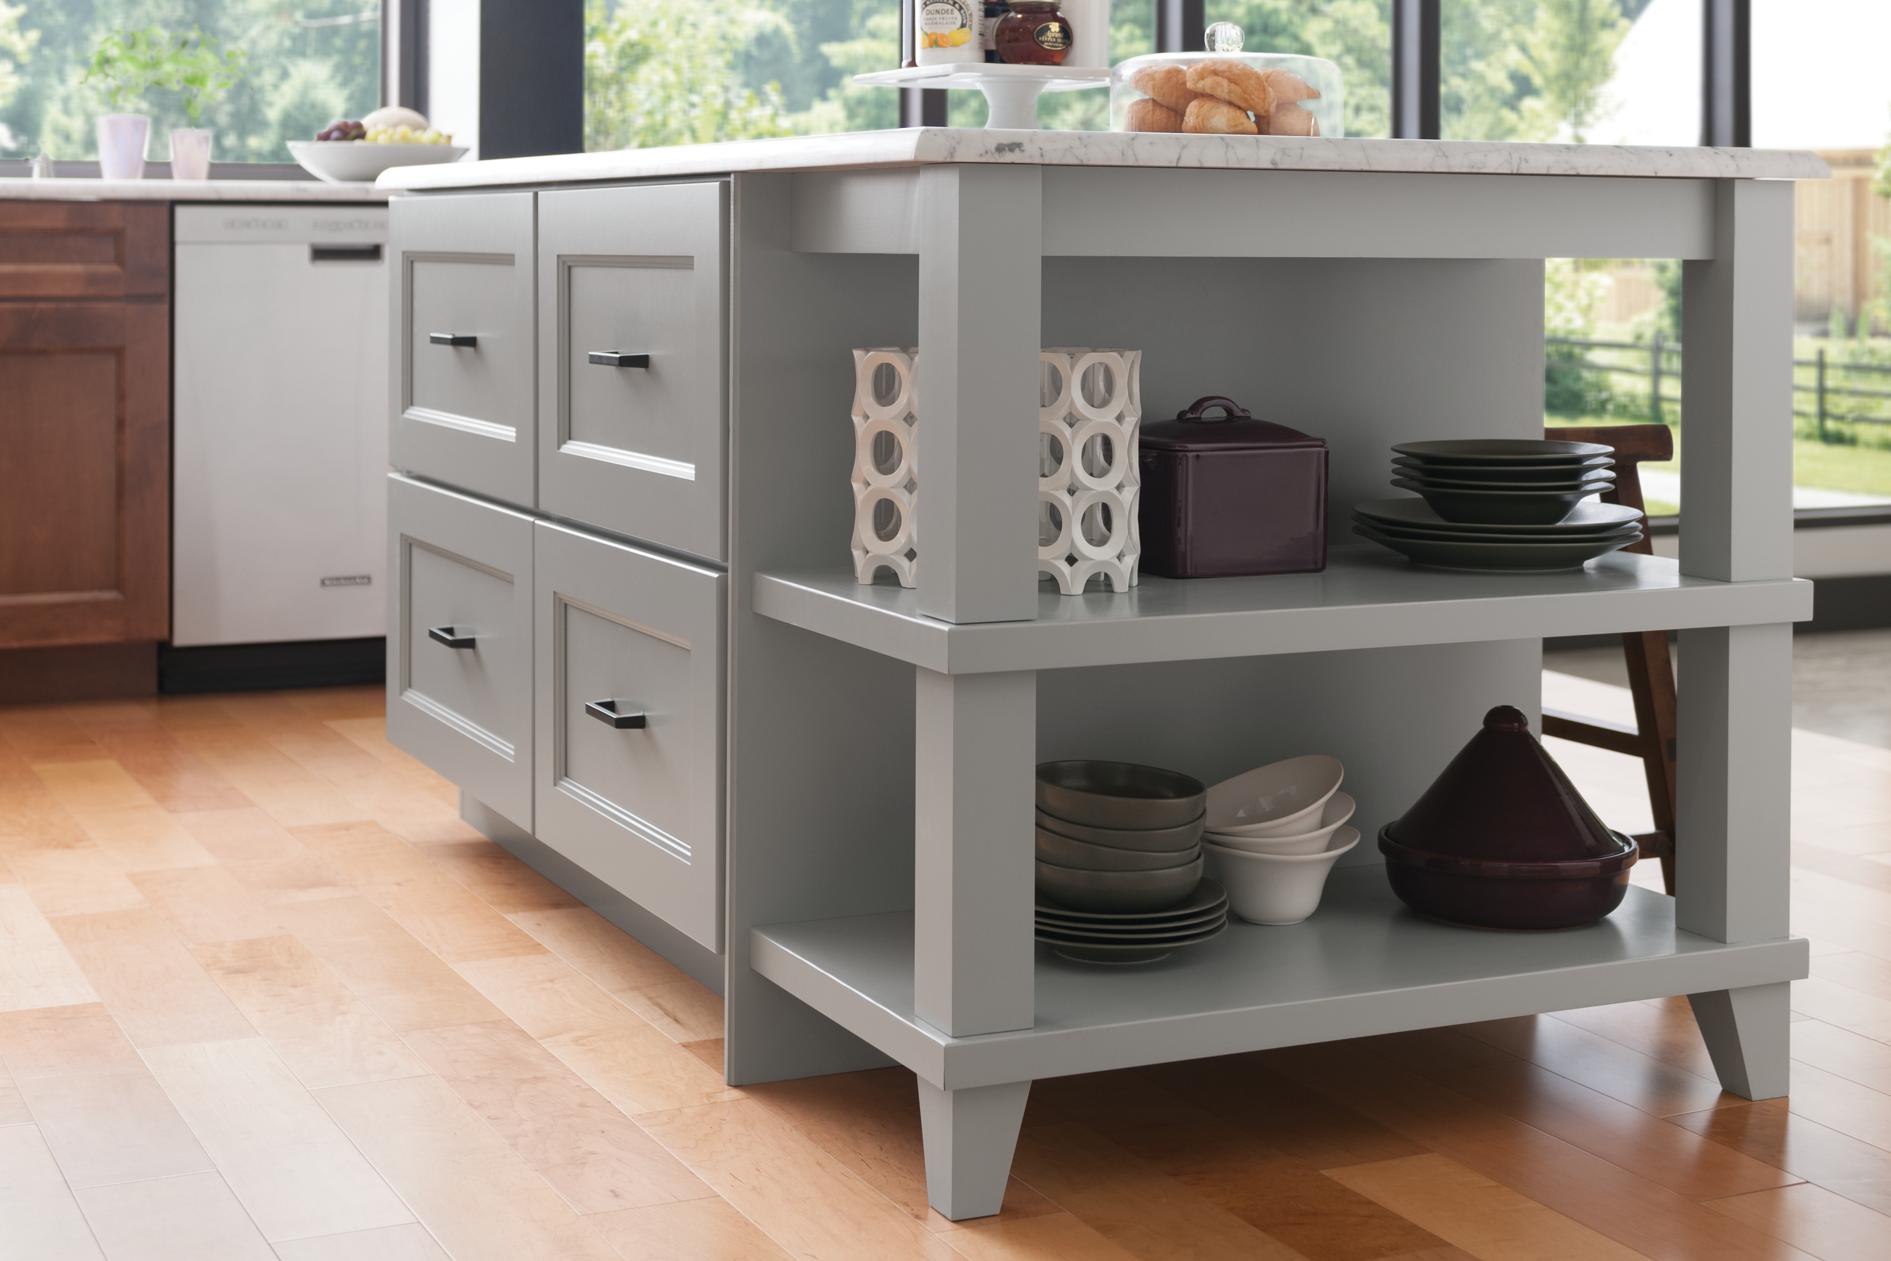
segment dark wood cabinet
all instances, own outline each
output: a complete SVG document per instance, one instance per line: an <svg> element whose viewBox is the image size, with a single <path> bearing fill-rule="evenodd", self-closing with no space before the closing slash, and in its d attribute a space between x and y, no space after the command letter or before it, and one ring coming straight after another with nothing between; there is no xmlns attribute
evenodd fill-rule
<svg viewBox="0 0 1891 1261"><path fill-rule="evenodd" d="M169 620L170 352L168 205L0 202L0 648L139 643L165 639Z"/></svg>

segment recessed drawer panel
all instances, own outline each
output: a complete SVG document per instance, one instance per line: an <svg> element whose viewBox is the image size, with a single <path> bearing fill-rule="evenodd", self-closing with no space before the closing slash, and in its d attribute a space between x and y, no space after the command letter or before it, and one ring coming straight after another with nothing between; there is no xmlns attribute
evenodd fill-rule
<svg viewBox="0 0 1891 1261"><path fill-rule="evenodd" d="M540 370L539 505L546 511L714 560L725 557L726 322L724 318L727 183L701 183L560 191L539 195Z"/></svg>
<svg viewBox="0 0 1891 1261"><path fill-rule="evenodd" d="M397 476L389 477L391 624L387 650L388 727L391 740L524 829L532 823L532 519L524 514Z"/></svg>
<svg viewBox="0 0 1891 1261"><path fill-rule="evenodd" d="M396 337L391 461L398 468L525 506L533 504L535 450L533 197L532 193L396 198L389 213L395 272L393 325Z"/></svg>
<svg viewBox="0 0 1891 1261"><path fill-rule="evenodd" d="M693 939L716 952L722 951L723 645L724 575L540 520L536 534L536 836L544 843Z"/></svg>

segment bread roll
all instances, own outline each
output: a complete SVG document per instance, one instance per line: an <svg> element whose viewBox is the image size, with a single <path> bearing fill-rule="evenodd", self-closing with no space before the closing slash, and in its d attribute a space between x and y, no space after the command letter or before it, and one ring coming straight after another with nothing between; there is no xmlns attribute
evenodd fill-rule
<svg viewBox="0 0 1891 1261"><path fill-rule="evenodd" d="M1184 116L1183 131L1191 133L1256 135L1260 129L1244 110L1215 97L1204 95L1191 102Z"/></svg>

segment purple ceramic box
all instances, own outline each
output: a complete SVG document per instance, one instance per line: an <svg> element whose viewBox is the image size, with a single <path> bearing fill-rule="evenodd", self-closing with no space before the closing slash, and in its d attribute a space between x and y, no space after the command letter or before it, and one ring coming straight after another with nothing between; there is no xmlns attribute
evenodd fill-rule
<svg viewBox="0 0 1891 1261"><path fill-rule="evenodd" d="M1210 397L1198 401L1174 420L1145 425L1140 439L1142 571L1160 576L1186 578L1307 572L1325 569L1327 448L1323 440L1282 425L1253 418L1228 399ZM1203 413L1218 406L1228 414L1217 418Z"/></svg>

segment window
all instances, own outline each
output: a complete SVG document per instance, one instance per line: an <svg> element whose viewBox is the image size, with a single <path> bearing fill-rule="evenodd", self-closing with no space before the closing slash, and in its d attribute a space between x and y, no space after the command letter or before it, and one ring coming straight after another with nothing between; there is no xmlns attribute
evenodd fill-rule
<svg viewBox="0 0 1891 1261"><path fill-rule="evenodd" d="M171 33L200 29L223 48L241 49L245 56L241 77L231 90L206 104L201 125L215 129L214 156L219 161L288 162L284 140L309 137L334 118L359 117L379 105L381 4L375 0L0 0L0 158L30 158L42 150L61 160L95 156L94 118L107 110L98 88L82 81L94 47L104 33L155 25ZM135 109L153 116L150 155L164 157L170 128L189 125L178 93L160 89L147 94Z"/></svg>
<svg viewBox="0 0 1891 1261"><path fill-rule="evenodd" d="M1322 57L1337 63L1343 76L1347 136L1380 137L1390 135L1391 0L1335 0L1313 5L1296 0L1204 0L1208 21L1230 21L1242 27L1245 50L1292 53Z"/></svg>
<svg viewBox="0 0 1891 1261"><path fill-rule="evenodd" d="M1832 178L1795 184L1795 506L1804 509L1858 509L1891 503L1891 146L1891 80L1883 71L1881 53L1891 45L1891 7L1880 0L1754 0L1751 22L1752 140L1756 146L1815 150L1831 165ZM1785 80L1816 65L1821 89L1808 95Z"/></svg>
<svg viewBox="0 0 1891 1261"><path fill-rule="evenodd" d="M1443 136L1454 139L1689 145L1700 143L1703 0L1443 0L1440 18L1440 105Z"/></svg>

